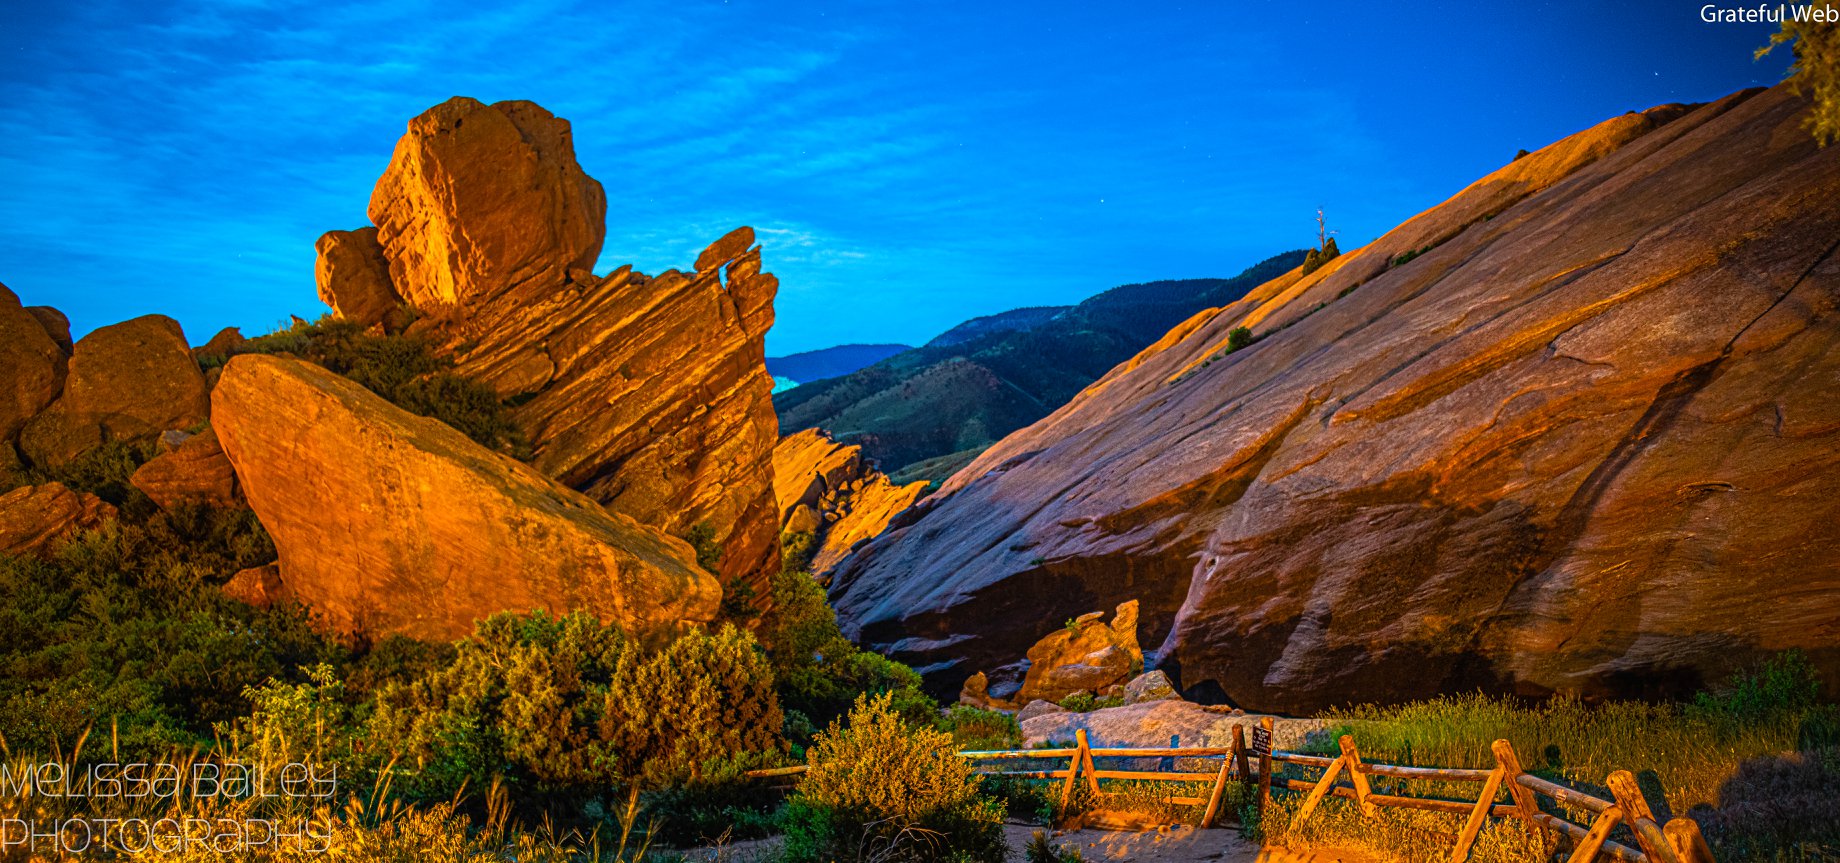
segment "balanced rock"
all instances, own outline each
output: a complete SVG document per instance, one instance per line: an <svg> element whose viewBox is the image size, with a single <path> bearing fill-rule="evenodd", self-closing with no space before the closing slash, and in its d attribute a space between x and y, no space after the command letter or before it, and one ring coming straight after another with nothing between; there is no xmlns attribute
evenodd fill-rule
<svg viewBox="0 0 1840 863"><path fill-rule="evenodd" d="M1133 600L1118 605L1112 624L1101 623L1103 612L1093 612L1082 616L1042 638L1027 651L1029 667L1016 701L1023 702L1038 699L1059 703L1077 692L1101 692L1131 679L1142 668L1143 658L1137 639L1138 603Z"/></svg>
<svg viewBox="0 0 1840 863"><path fill-rule="evenodd" d="M403 302L391 282L390 265L377 238L377 227L366 226L354 231L329 231L317 241L315 275L320 300L333 309L337 316L369 325L379 325L390 331L398 330L407 322Z"/></svg>
<svg viewBox="0 0 1840 863"><path fill-rule="evenodd" d="M42 553L49 550L60 540L77 531L95 529L116 516L116 508L91 493L72 491L61 483L52 482L39 485L16 488L0 496L0 554L15 555Z"/></svg>
<svg viewBox="0 0 1840 863"><path fill-rule="evenodd" d="M275 541L281 584L336 631L374 635L397 633L428 640L452 640L470 632L475 621L500 610L584 610L639 633L713 619L722 592L714 579L695 565L695 553L686 543L616 514L515 460L484 448L444 423L410 414L346 379L308 362L272 356L244 355L231 359L213 396L214 426L250 504Z"/></svg>
<svg viewBox="0 0 1840 863"><path fill-rule="evenodd" d="M540 300L568 281L569 271L590 269L600 252L605 230L605 198L601 185L585 174L575 160L570 124L529 101L509 101L488 105L467 97L455 97L412 119L368 205L376 240L390 264L389 283L406 302L437 317L448 317L520 288Z"/></svg>
<svg viewBox="0 0 1840 863"><path fill-rule="evenodd" d="M234 505L238 499L236 475L213 430L208 428L201 433L185 436L175 445L141 465L130 478L130 482L163 508L169 510L185 502L190 502L222 507ZM162 446L169 437L178 437L172 431L162 436Z"/></svg>
<svg viewBox="0 0 1840 863"><path fill-rule="evenodd" d="M784 532L812 532L814 540L811 569L814 574L827 573L855 544L879 534L895 516L910 506L924 494L929 483L922 481L896 487L863 456L859 446L836 443L821 429L807 429L781 439L773 452L774 489Z"/></svg>
<svg viewBox="0 0 1840 863"><path fill-rule="evenodd" d="M209 417L209 398L205 378L177 322L165 316L149 315L95 330L75 344L61 396L22 429L20 452L37 466L61 465L103 442L153 435L167 429L192 427Z"/></svg>
<svg viewBox="0 0 1840 863"><path fill-rule="evenodd" d="M74 350L69 320L67 316L59 310L50 306L30 306L24 309L43 325L45 331L67 356ZM4 289L4 285L0 285L0 289Z"/></svg>
<svg viewBox="0 0 1840 863"><path fill-rule="evenodd" d="M0 441L7 441L31 419L57 398L63 387L66 369L66 355L53 334L48 332L42 318L23 306L11 290L0 284Z"/></svg>
<svg viewBox="0 0 1840 863"><path fill-rule="evenodd" d="M1191 696L1298 714L1346 703L1406 701L1454 691L1654 697L1687 694L1775 651L1803 647L1826 681L1839 680L1840 560L1840 354L1840 148L1821 149L1799 128L1810 102L1783 86L1737 93L1712 103L1625 114L1516 160L1362 248L1346 252L1307 276L1294 271L1178 327L1045 419L997 443L930 497L931 506L856 551L833 575L832 598L847 634L930 673L936 689L1015 654L1036 631L1102 600L1143 598L1146 641L1157 644L1158 664ZM1228 355L1231 333L1244 326L1261 338Z"/></svg>

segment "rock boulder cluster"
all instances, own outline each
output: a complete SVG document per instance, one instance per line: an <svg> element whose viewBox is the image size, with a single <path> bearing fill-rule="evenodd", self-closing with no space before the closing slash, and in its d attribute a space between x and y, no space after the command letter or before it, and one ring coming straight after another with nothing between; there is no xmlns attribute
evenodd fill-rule
<svg viewBox="0 0 1840 863"><path fill-rule="evenodd" d="M72 345L63 315L27 306L0 285L0 470L14 479L0 498L0 553L35 553L118 515L109 502L55 483L21 485L21 476L66 465L111 441L129 442L152 454L129 481L159 506L250 507L273 538L280 560L235 574L223 590L254 605L302 601L330 628L353 635L453 639L492 612L584 609L642 632L713 619L726 585L752 587L761 598L779 561L771 453L778 436L763 353L778 281L763 269L752 229L737 229L707 247L691 272L593 274L604 238L605 194L575 160L569 124L528 101L487 104L456 97L411 120L369 202L372 225L328 233L317 243L316 283L335 314L377 332L418 338L498 394L532 447L527 462L485 448L436 420L416 416L316 364L253 350L237 330L226 330L194 350L173 320L153 315L98 329ZM684 540L694 534L711 545L698 550Z"/></svg>
<svg viewBox="0 0 1840 863"><path fill-rule="evenodd" d="M1833 561L1840 556L1840 257L1840 148L1820 149L1800 127L1809 102L1783 87L1623 115L1520 158L1363 248L1344 253L1307 276L1294 270L1229 305L1195 315L1042 420L998 443L835 569L831 595L847 633L926 671L938 691L1020 654L1043 629L1090 608L1137 597L1158 661L1188 696L1298 714L1341 703L1398 701L1475 688L1524 694L1661 695L1689 692L1773 651L1801 647L1830 680L1840 679L1840 598ZM1244 326L1257 340L1228 353L1230 333Z"/></svg>

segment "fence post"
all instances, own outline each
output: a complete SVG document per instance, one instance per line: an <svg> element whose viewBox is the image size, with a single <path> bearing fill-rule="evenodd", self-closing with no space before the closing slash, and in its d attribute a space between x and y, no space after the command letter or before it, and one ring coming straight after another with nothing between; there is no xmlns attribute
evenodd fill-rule
<svg viewBox="0 0 1840 863"><path fill-rule="evenodd" d="M1517 779L1524 772L1516 754L1508 740L1498 739L1493 742L1491 748L1498 762L1498 768L1503 774L1503 780L1508 786L1511 796L1527 828L1537 834L1542 828L1536 817L1539 813L1537 802L1530 791L1518 783Z"/></svg>
<svg viewBox="0 0 1840 863"><path fill-rule="evenodd" d="M1506 773L1505 769L1498 765L1485 782L1476 806L1471 812L1463 829L1459 834L1450 858L1450 863L1466 863L1471 849L1493 807L1494 802Z"/></svg>
<svg viewBox="0 0 1840 863"><path fill-rule="evenodd" d="M1338 775L1347 765L1346 756L1335 758L1327 768L1321 779L1312 790L1292 823L1293 827L1302 825L1313 812L1322 799L1329 791Z"/></svg>
<svg viewBox="0 0 1840 863"><path fill-rule="evenodd" d="M1358 750L1351 735L1342 735L1338 740L1358 805L1365 817L1375 817L1375 807L1368 799L1370 792L1369 782L1365 774L1361 772L1361 762Z"/></svg>
<svg viewBox="0 0 1840 863"><path fill-rule="evenodd" d="M1272 761L1270 751L1260 751L1259 784L1259 800L1258 805L1262 825L1263 818L1269 805L1271 786ZM1275 746L1275 742L1272 738L1273 721L1270 716L1262 716L1260 720L1260 725L1267 733L1265 738Z"/></svg>
<svg viewBox="0 0 1840 863"><path fill-rule="evenodd" d="M1671 845L1682 863L1717 863L1696 821L1686 816L1677 816L1669 821L1664 828L1665 837Z"/></svg>
<svg viewBox="0 0 1840 863"><path fill-rule="evenodd" d="M1619 770L1610 774L1606 782L1624 813L1641 850L1651 863L1680 863L1675 854L1674 849L1661 832L1633 774L1626 770Z"/></svg>
<svg viewBox="0 0 1840 863"><path fill-rule="evenodd" d="M1593 863L1609 834L1621 819L1623 810L1616 806L1611 806L1603 811L1568 858L1568 863Z"/></svg>
<svg viewBox="0 0 1840 863"><path fill-rule="evenodd" d="M1090 750L1087 731L1082 728L1077 731L1077 739L1082 768L1087 773L1087 782L1096 802L1101 793L1095 767Z"/></svg>
<svg viewBox="0 0 1840 863"><path fill-rule="evenodd" d="M1085 747L1086 733L1084 729L1078 729L1075 736L1079 742L1075 752L1071 758L1068 768L1068 774L1063 784L1060 803L1061 812L1064 816L1071 804L1071 796L1079 774L1082 763L1082 753Z"/></svg>
<svg viewBox="0 0 1840 863"><path fill-rule="evenodd" d="M1245 749L1244 726L1239 724L1234 724L1232 747L1234 760L1236 764L1239 776L1242 782L1249 782L1252 778L1249 764Z"/></svg>
<svg viewBox="0 0 1840 863"><path fill-rule="evenodd" d="M1218 815L1233 761L1230 756L1223 759L1214 784L1207 807L1200 826L1204 828L1212 827Z"/></svg>

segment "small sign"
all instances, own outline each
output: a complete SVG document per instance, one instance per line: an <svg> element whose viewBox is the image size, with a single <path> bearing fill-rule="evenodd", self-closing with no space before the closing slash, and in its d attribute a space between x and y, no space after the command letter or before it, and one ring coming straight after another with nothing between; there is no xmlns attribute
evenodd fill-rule
<svg viewBox="0 0 1840 863"><path fill-rule="evenodd" d="M1268 756L1272 753L1271 731L1261 726L1253 726L1251 745L1254 752L1261 756Z"/></svg>

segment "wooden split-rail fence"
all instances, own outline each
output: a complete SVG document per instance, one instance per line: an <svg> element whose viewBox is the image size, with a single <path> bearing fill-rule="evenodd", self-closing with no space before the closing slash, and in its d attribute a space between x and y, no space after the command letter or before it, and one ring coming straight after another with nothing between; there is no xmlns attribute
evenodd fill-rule
<svg viewBox="0 0 1840 863"><path fill-rule="evenodd" d="M1083 777L1086 788L1101 802L1115 794L1102 789L1100 780L1119 780L1212 783L1207 797L1168 797L1169 803L1206 807L1199 826L1216 824L1229 781L1257 782L1259 810L1265 811L1273 787L1309 792L1292 821L1294 827L1307 821L1329 795L1351 800L1367 818L1382 808L1416 809L1467 816L1449 856L1451 863L1464 863L1488 818L1518 819L1530 829L1553 833L1574 843L1567 863L1588 863L1605 858L1632 863L1717 863L1696 822L1683 816L1660 824L1630 771L1613 771L1605 781L1614 799L1608 800L1528 774L1508 740L1495 740L1491 748L1497 765L1491 769L1434 768L1393 765L1363 760L1351 735L1339 738L1339 757L1270 750L1272 719L1263 716L1257 735L1266 745L1254 749L1245 745L1245 725L1234 725L1232 746L1207 748L1091 748L1085 729L1078 729L1075 746L1069 748L962 752L958 755L974 762L1069 758L1067 767L1051 770L1012 770L980 766L980 774L1028 779L1060 780L1060 808L1065 811ZM1479 783L1482 787L1474 800L1374 793L1368 777L1448 783ZM1094 758L1160 759L1170 770L1098 770ZM1541 797L1589 814L1588 824L1579 824L1541 808ZM1274 763L1323 770L1315 781L1277 776ZM1183 760L1221 758L1220 767L1211 771L1175 770ZM752 772L754 777L787 777L806 771L805 765ZM1636 847L1611 840L1610 835L1620 824L1627 827ZM1509 799L1498 801L1504 788Z"/></svg>

